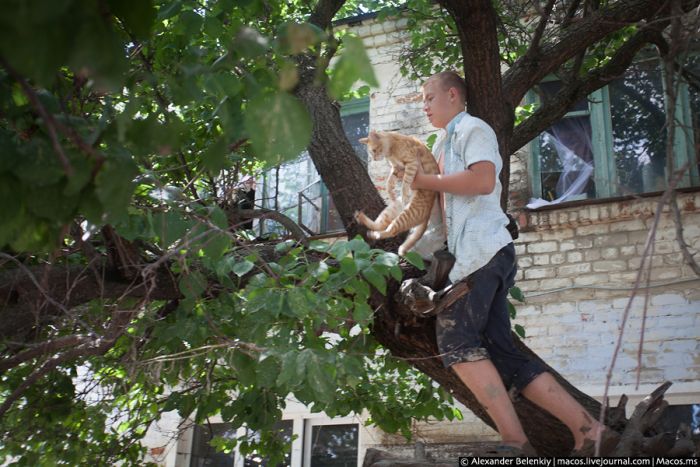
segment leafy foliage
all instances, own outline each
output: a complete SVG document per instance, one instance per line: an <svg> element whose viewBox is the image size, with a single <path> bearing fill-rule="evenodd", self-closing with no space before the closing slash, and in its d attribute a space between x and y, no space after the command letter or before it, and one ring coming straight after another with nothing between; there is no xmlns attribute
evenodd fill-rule
<svg viewBox="0 0 700 467"><path fill-rule="evenodd" d="M281 452L278 437L269 435L290 394L318 411L337 416L368 409L374 424L409 435L411 418L454 417L449 395L434 387L428 378L382 351L369 334L373 313L367 302L373 288L386 295L388 282L402 278L397 255L370 248L362 239L302 247L292 242L278 243L273 262L242 233L232 233L227 203L222 199L241 179L295 156L310 142L311 117L293 92L298 79L295 56L306 53L316 56L341 44L326 84L335 97L347 96L358 79L372 86L377 83L360 40L350 36L335 38L303 20L310 14L304 2L288 3L176 0L81 2L74 0L11 1L0 21L0 207L0 244L4 257L20 257L25 268L50 261L55 266L84 265L109 252L106 226L140 251L137 262L149 263L144 279L165 264L176 278L177 297L169 300L118 298L97 299L50 325L35 329L34 342L58 343L70 337L86 343L110 333L111 325L125 314L131 318L103 351L71 354L70 347L53 355L61 363L44 372L52 357L38 354L4 372L0 380L0 399L3 403L0 460L22 465L139 463L144 451L138 442L151 422L170 409L199 423L214 415L264 433L258 440L236 439L241 451ZM4 341L0 349L7 358L28 349ZM14 397L26 379L39 375L37 382Z"/></svg>

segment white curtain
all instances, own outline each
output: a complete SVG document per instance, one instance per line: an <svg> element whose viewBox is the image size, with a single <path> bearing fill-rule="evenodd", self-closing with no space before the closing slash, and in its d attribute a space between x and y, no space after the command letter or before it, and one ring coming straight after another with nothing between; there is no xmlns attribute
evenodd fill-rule
<svg viewBox="0 0 700 467"><path fill-rule="evenodd" d="M561 174L556 186L556 192L557 198L553 200L545 200L541 198L532 198L526 208L535 209L544 206L557 204L568 200L575 196L585 192L589 180L593 173L594 168L593 164L590 120L586 117L574 117L562 119L541 135L543 146L549 145L555 149L561 166Z"/></svg>

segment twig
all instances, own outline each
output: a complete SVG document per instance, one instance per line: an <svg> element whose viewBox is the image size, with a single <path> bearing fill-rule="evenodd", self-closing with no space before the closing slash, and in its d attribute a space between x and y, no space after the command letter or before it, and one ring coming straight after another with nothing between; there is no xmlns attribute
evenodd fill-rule
<svg viewBox="0 0 700 467"><path fill-rule="evenodd" d="M642 264L637 275L632 293L624 310L620 327L620 331L613 352L610 365L607 372L599 419L599 422L604 425L606 412L608 404L608 395L612 377L612 373L620 350L624 334L624 330L628 319L631 306L637 291L640 287L641 277L643 273L645 261L647 260L651 261L650 252L654 241L664 205L669 201L673 190L682 177L690 165L686 163L680 170L676 172L669 182L669 188L666 190L657 204L657 210L655 215L653 224L649 232L642 255ZM596 455L599 455L601 436L601 431L596 438Z"/></svg>
<svg viewBox="0 0 700 467"><path fill-rule="evenodd" d="M534 32L529 49L526 53L532 55L539 51L541 40L547 24L550 18L551 14L555 1L556 0L549 0L541 14L540 20Z"/></svg>
<svg viewBox="0 0 700 467"><path fill-rule="evenodd" d="M679 246L685 260L695 274L700 276L700 267L692 254L690 253L688 244L685 242L683 232L683 226L681 220L680 210L677 204L677 193L674 189L670 203L670 205L674 215L675 226L676 230L676 235Z"/></svg>

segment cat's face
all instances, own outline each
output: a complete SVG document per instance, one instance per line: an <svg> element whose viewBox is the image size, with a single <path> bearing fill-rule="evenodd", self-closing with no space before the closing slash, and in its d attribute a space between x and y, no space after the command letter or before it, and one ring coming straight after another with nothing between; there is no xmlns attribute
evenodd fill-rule
<svg viewBox="0 0 700 467"><path fill-rule="evenodd" d="M382 160L385 156L384 152L386 145L383 143L381 134L377 133L376 131L372 130L366 138L361 138L359 142L368 146L368 150L374 160Z"/></svg>

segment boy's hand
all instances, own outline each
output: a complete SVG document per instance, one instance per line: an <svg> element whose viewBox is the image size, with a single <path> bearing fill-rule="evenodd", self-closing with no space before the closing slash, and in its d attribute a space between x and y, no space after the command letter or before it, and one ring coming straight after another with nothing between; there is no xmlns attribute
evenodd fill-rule
<svg viewBox="0 0 700 467"><path fill-rule="evenodd" d="M418 163L416 173L413 181L411 185L411 189L413 190L420 189L420 179L423 177L424 173L422 165L420 159L420 158L417 154L416 158Z"/></svg>

